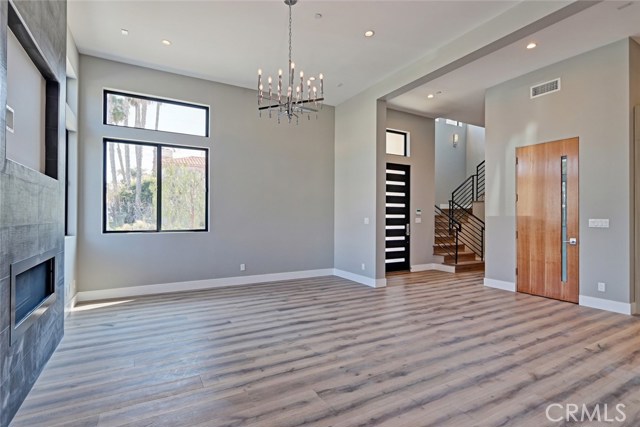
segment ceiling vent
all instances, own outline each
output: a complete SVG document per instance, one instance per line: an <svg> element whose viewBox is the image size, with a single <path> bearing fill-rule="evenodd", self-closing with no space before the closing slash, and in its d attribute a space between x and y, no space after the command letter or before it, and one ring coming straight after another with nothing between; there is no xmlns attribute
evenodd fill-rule
<svg viewBox="0 0 640 427"><path fill-rule="evenodd" d="M562 79L559 78L531 87L530 91L530 95L531 99L535 98L552 93L557 92L561 90L561 80Z"/></svg>

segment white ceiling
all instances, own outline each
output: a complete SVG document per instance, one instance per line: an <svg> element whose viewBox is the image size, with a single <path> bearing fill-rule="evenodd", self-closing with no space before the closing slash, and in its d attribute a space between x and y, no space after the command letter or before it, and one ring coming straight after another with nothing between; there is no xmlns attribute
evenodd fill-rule
<svg viewBox="0 0 640 427"><path fill-rule="evenodd" d="M433 117L445 117L482 126L484 122L484 96L486 89L508 80L562 60L628 37L640 37L640 2L618 1L607 1L598 4L547 28L523 40L508 46L408 92L387 101L392 108L413 112ZM535 41L539 46L535 49L528 51L525 47L530 41ZM442 92L433 99L427 99L427 94Z"/></svg>
<svg viewBox="0 0 640 427"><path fill-rule="evenodd" d="M262 68L267 76L287 66L287 30L288 11L282 0L243 1L173 1L141 0L131 1L73 0L68 3L69 26L81 53L97 56L249 88L255 88L257 69ZM294 62L308 75L325 74L327 104L336 105L515 5L518 1L351 1L301 0L293 9L293 36ZM368 29L375 30L376 36L368 40L362 35ZM171 39L172 46L161 45L161 39ZM121 27L130 31L128 36L121 35ZM315 13L322 13L322 19L315 19Z"/></svg>

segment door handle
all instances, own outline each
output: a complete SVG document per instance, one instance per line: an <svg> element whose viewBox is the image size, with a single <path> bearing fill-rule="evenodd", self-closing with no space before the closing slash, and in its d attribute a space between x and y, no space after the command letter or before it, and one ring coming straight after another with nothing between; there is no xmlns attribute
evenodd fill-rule
<svg viewBox="0 0 640 427"><path fill-rule="evenodd" d="M406 225L406 236L410 236L410 225L408 222Z"/></svg>
<svg viewBox="0 0 640 427"><path fill-rule="evenodd" d="M569 238L569 240L565 241L563 241L563 243L567 243L574 246L577 245L577 238Z"/></svg>

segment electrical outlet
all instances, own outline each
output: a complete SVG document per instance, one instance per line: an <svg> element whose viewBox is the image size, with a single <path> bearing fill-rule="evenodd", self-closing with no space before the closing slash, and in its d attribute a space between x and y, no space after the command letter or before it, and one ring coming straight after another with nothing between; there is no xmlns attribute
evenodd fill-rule
<svg viewBox="0 0 640 427"><path fill-rule="evenodd" d="M361 265L361 268L364 272L365 268L365 264L363 262Z"/></svg>
<svg viewBox="0 0 640 427"><path fill-rule="evenodd" d="M598 282L598 291L601 292L605 292L606 290L606 284L603 282Z"/></svg>
<svg viewBox="0 0 640 427"><path fill-rule="evenodd" d="M246 270L246 266L243 262L243 264L240 264L240 271L244 271Z"/></svg>

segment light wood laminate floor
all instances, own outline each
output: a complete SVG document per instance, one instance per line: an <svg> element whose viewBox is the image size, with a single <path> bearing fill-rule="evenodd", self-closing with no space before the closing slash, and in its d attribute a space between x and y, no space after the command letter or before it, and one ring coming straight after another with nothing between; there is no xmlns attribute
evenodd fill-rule
<svg viewBox="0 0 640 427"><path fill-rule="evenodd" d="M640 319L527 295L484 288L481 273L425 272L390 276L388 289L374 289L335 277L327 277L132 299L101 306L84 305L70 315L66 325L66 335L13 422L11 427L58 426L235 426L239 427L450 426L587 426L603 424L548 422L544 411L550 403L601 404L625 404L626 421L607 426L640 426Z"/></svg>

